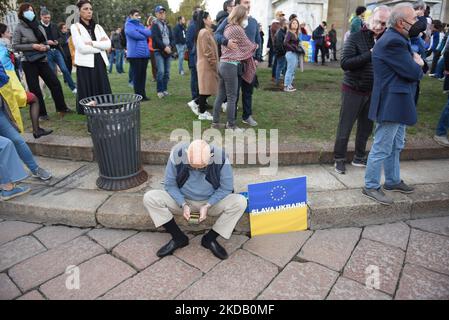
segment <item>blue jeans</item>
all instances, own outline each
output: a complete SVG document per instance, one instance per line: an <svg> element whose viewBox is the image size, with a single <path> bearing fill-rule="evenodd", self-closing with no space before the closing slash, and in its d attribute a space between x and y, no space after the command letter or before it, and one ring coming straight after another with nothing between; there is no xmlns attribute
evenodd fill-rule
<svg viewBox="0 0 449 320"><path fill-rule="evenodd" d="M109 73L112 73L113 66L115 61L116 56L116 52L115 51L111 51L108 58L109 58Z"/></svg>
<svg viewBox="0 0 449 320"><path fill-rule="evenodd" d="M28 175L25 171L22 162L19 157L13 142L11 140L4 137L0 136L0 184L4 185L10 183L14 183L27 179Z"/></svg>
<svg viewBox="0 0 449 320"><path fill-rule="evenodd" d="M51 50L46 53L48 54L47 55L48 63L51 69L56 73L56 65L57 65L63 74L64 80L72 91L76 88L76 86L66 65L64 58L62 54L59 50Z"/></svg>
<svg viewBox="0 0 449 320"><path fill-rule="evenodd" d="M157 68L157 93L161 93L167 91L168 89L168 84L170 77L170 67L171 57L166 57L161 53L159 51L155 51L155 55Z"/></svg>
<svg viewBox="0 0 449 320"><path fill-rule="evenodd" d="M381 179L382 166L384 167L385 177L385 184L388 186L393 186L398 184L401 182L400 173L400 154L405 145L406 125L388 122L376 124L376 127L374 137L374 143L369 154L365 177L365 187L368 189L380 189L381 185L380 183Z"/></svg>
<svg viewBox="0 0 449 320"><path fill-rule="evenodd" d="M191 79L190 83L191 89L192 100L197 100L199 97L199 91L198 78L197 71L196 67L189 67L190 71Z"/></svg>
<svg viewBox="0 0 449 320"><path fill-rule="evenodd" d="M31 151L25 141L21 135L12 125L10 121L6 115L2 106L0 109L0 136L4 137L10 140L14 143L17 152L22 160L32 173L38 169L38 164L37 164Z"/></svg>
<svg viewBox="0 0 449 320"><path fill-rule="evenodd" d="M439 60L437 64L436 70L435 73L437 78L443 78L444 76L444 72L445 62L444 55L442 55L442 56Z"/></svg>
<svg viewBox="0 0 449 320"><path fill-rule="evenodd" d="M436 135L439 136L447 136L449 128L449 99L448 102L444 108L439 121L436 131Z"/></svg>
<svg viewBox="0 0 449 320"><path fill-rule="evenodd" d="M284 82L284 86L291 86L293 82L298 65L299 61L299 56L295 53L291 52L287 52L286 56L287 66L287 70L285 76Z"/></svg>
<svg viewBox="0 0 449 320"><path fill-rule="evenodd" d="M276 62L277 60L276 69L276 73L275 77L276 81L276 85L278 85L280 80L281 75L285 68L287 63L286 57L284 56L276 56ZM285 74L284 75L285 77Z"/></svg>
<svg viewBox="0 0 449 320"><path fill-rule="evenodd" d="M119 74L124 73L124 67L123 67L125 51L123 49L119 49L115 51L116 69Z"/></svg>
<svg viewBox="0 0 449 320"><path fill-rule="evenodd" d="M179 45L177 44L176 46L178 54L178 72L180 73L184 71L183 65L184 63L184 54L187 48L187 46L185 45Z"/></svg>
<svg viewBox="0 0 449 320"><path fill-rule="evenodd" d="M130 64L128 59L129 67L129 71L128 73L129 79L128 81L130 85L134 85L134 73L133 68L131 62Z"/></svg>

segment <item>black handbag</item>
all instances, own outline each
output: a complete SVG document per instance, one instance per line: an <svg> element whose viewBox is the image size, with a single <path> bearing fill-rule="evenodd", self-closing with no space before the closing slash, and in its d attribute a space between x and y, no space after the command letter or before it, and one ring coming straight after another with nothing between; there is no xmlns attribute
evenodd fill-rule
<svg viewBox="0 0 449 320"><path fill-rule="evenodd" d="M46 58L47 56L48 55L44 52L34 51L24 51L23 53L26 58L27 61L32 63L40 61Z"/></svg>

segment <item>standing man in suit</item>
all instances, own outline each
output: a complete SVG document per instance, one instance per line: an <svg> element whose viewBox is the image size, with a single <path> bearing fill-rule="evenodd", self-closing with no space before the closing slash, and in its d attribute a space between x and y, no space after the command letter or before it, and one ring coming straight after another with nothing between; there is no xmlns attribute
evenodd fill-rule
<svg viewBox="0 0 449 320"><path fill-rule="evenodd" d="M376 123L374 142L368 159L363 194L369 198L385 205L392 205L394 201L382 191L380 183L383 165L385 173L385 181L384 190L405 193L413 193L414 189L403 182L400 176L400 154L405 144L406 126L414 126L417 121L417 115L415 99L417 84L423 77L422 67L425 63L420 56L412 51L410 40L410 34L414 29L418 19L412 5L407 3L402 3L395 6L390 16L389 23L389 28L384 35L376 44L373 50L372 60L374 72L374 84L369 114L369 118Z"/></svg>

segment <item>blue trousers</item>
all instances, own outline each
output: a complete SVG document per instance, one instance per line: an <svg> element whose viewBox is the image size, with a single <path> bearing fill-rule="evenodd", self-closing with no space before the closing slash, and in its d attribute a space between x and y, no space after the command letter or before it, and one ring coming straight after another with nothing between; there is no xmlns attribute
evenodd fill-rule
<svg viewBox="0 0 449 320"><path fill-rule="evenodd" d="M384 122L386 123L378 123L375 130L374 141L368 160L365 177L365 185L367 189L374 189L378 190L381 186L381 178L382 166L384 167L385 177L385 185L392 186L399 184L401 182L400 173L400 154L405 145L406 126L398 123Z"/></svg>
<svg viewBox="0 0 449 320"><path fill-rule="evenodd" d="M155 51L155 55L157 68L157 93L161 93L167 91L168 91L168 84L170 77L170 67L171 57L167 57L162 54L161 52L157 51Z"/></svg>
<svg viewBox="0 0 449 320"><path fill-rule="evenodd" d="M184 63L184 54L187 48L188 47L184 44L185 45L178 44L176 46L178 54L178 72L180 73L184 71L183 65Z"/></svg>
<svg viewBox="0 0 449 320"><path fill-rule="evenodd" d="M73 90L77 87L76 86L68 69L65 62L64 58L62 54L59 50L51 50L47 52L47 57L50 68L55 72L56 72L56 65L57 65L63 74L64 80L72 91Z"/></svg>
<svg viewBox="0 0 449 320"><path fill-rule="evenodd" d="M439 136L447 136L449 128L449 99L448 102L444 108L441 115L436 131L436 135Z"/></svg>
<svg viewBox="0 0 449 320"><path fill-rule="evenodd" d="M38 169L38 165L36 162L32 153L21 134L13 127L10 121L6 115L2 106L0 109L0 136L1 136L10 140L13 142L18 154L22 160L29 169L32 173Z"/></svg>
<svg viewBox="0 0 449 320"><path fill-rule="evenodd" d="M0 135L0 184L4 185L10 183L15 183L25 179L29 176L25 171L14 144L11 140L4 137Z"/></svg>

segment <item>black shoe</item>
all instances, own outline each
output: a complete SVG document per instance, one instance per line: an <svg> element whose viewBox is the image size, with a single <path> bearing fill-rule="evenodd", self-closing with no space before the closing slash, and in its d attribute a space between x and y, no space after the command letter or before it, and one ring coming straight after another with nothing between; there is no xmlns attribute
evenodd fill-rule
<svg viewBox="0 0 449 320"><path fill-rule="evenodd" d="M149 101L151 100L147 97L144 97L142 100L144 102Z"/></svg>
<svg viewBox="0 0 449 320"><path fill-rule="evenodd" d="M402 181L398 184L393 186L389 186L385 185L383 187L384 190L393 192L397 192L405 194L410 194L414 192L415 190L413 187L409 186Z"/></svg>
<svg viewBox="0 0 449 320"><path fill-rule="evenodd" d="M171 255L178 249L186 247L189 243L189 241L187 237L186 236L187 240L181 243L177 243L172 239L169 243L164 246L157 252L157 256L161 258Z"/></svg>
<svg viewBox="0 0 449 320"><path fill-rule="evenodd" d="M39 119L41 121L49 121L50 119L48 115L44 115L46 116L40 116Z"/></svg>
<svg viewBox="0 0 449 320"><path fill-rule="evenodd" d="M76 112L71 109L68 108L63 111L62 112L66 114L73 114Z"/></svg>
<svg viewBox="0 0 449 320"><path fill-rule="evenodd" d="M343 160L339 160L335 162L335 171L339 174L340 174L344 175L346 172L346 168L345 161Z"/></svg>
<svg viewBox="0 0 449 320"><path fill-rule="evenodd" d="M214 256L222 260L224 260L228 259L228 255L225 249L216 241L215 240L210 242L205 241L204 236L201 243L204 248L208 249L212 252Z"/></svg>
<svg viewBox="0 0 449 320"><path fill-rule="evenodd" d="M352 166L365 168L367 165L367 159L360 159L354 158L354 160L352 162Z"/></svg>
<svg viewBox="0 0 449 320"><path fill-rule="evenodd" d="M40 137L49 135L54 132L51 129L47 130L42 128L38 128L40 129L36 132L38 133L33 133L33 135L35 139L39 139Z"/></svg>

